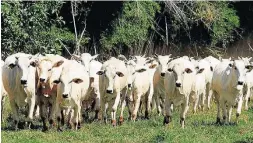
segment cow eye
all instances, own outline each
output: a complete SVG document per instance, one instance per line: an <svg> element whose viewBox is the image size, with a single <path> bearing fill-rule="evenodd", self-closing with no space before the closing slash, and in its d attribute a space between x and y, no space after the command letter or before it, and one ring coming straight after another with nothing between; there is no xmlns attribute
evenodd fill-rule
<svg viewBox="0 0 253 143"><path fill-rule="evenodd" d="M53 83L58 84L62 81L59 80L54 80Z"/></svg>
<svg viewBox="0 0 253 143"><path fill-rule="evenodd" d="M53 70L51 69L51 68L47 70L49 71Z"/></svg>
<svg viewBox="0 0 253 143"><path fill-rule="evenodd" d="M170 68L167 70L170 72L174 71Z"/></svg>
<svg viewBox="0 0 253 143"><path fill-rule="evenodd" d="M235 70L237 70L237 67L234 67Z"/></svg>

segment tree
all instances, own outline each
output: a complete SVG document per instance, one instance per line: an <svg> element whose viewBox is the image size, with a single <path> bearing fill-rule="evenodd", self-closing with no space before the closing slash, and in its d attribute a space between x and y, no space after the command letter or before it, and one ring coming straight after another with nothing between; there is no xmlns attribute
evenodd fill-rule
<svg viewBox="0 0 253 143"><path fill-rule="evenodd" d="M1 22L2 28L1 30L2 34L2 44L1 42L2 50L2 57L6 57L6 56L16 52L22 52L34 54L39 52L59 54L61 53L62 46L59 40L66 42L74 42L74 35L67 29L63 27L64 22L61 16L59 16L59 12L64 2L35 2L7 1L3 1L2 4L2 24Z"/></svg>
<svg viewBox="0 0 253 143"><path fill-rule="evenodd" d="M112 22L112 31L107 30L106 32L102 34L101 43L104 48L109 49L116 47L117 47L120 52L124 46L128 49L131 49L140 54L140 50L144 47L145 41L146 43L148 38L149 32L150 30L154 30L154 21L155 15L160 9L160 5L156 2L150 1L140 2L136 1L132 2L128 1L130 2L124 2L123 5L122 11L120 15L117 19Z"/></svg>

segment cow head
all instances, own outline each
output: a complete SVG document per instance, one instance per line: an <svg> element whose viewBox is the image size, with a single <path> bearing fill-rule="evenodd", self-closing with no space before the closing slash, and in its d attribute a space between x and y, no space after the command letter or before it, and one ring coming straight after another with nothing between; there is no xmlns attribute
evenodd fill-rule
<svg viewBox="0 0 253 143"><path fill-rule="evenodd" d="M171 57L171 53L170 55L163 56L155 54L155 58L157 61L159 65L158 66L159 72L160 70L160 74L163 78L165 75L165 71L166 73L168 63L173 59L169 57Z"/></svg>
<svg viewBox="0 0 253 143"><path fill-rule="evenodd" d="M33 69L37 66L37 61L31 56L33 55L29 55L25 56L19 56L14 58L16 59L12 61L14 62L10 62L10 64L8 66L10 69L19 68L21 72L21 76L22 75L20 80L21 84L25 87L27 87L28 79L30 74L34 74L36 73L31 73Z"/></svg>
<svg viewBox="0 0 253 143"><path fill-rule="evenodd" d="M121 71L117 71L115 66L109 65L108 65L103 69L105 70L101 70L97 72L97 74L102 76L102 74L105 78L106 82L106 93L111 94L113 93L114 85L116 79L124 76L124 75Z"/></svg>

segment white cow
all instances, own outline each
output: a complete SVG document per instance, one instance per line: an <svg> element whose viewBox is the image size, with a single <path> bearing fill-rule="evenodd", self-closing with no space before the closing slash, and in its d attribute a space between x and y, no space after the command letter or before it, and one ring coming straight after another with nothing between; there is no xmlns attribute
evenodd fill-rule
<svg viewBox="0 0 253 143"><path fill-rule="evenodd" d="M136 120L138 110L140 106L140 103L141 101L145 108L145 115L147 119L148 117L148 100L150 93L151 84L150 83L151 78L148 77L150 77L152 73L149 72L149 69L153 69L156 67L152 65L151 65L148 67L142 64L137 64L132 60L131 60L127 62L128 76L128 86L129 90L127 95L128 103L129 113L131 117L131 120ZM121 105L123 105L122 107L120 119L123 119L123 116L124 104Z"/></svg>
<svg viewBox="0 0 253 143"><path fill-rule="evenodd" d="M95 119L98 119L98 115L100 108L100 100L99 83L99 75L96 74L97 72L101 70L102 65L103 64L97 61L93 60L91 61L90 62L89 69L89 73L90 83L88 93L86 98L84 102L90 104L87 106L91 105L91 104L90 100L91 101L95 102Z"/></svg>
<svg viewBox="0 0 253 143"><path fill-rule="evenodd" d="M206 78L207 84L206 92L207 100L207 105L208 109L210 109L212 96L213 92L212 94L211 86L208 85L211 85L212 79L214 67L215 68L220 62L221 61L211 56L209 56L205 58L202 60L208 61L210 66L210 71L207 72L206 76L207 80ZM210 78L211 80L209 80Z"/></svg>
<svg viewBox="0 0 253 143"><path fill-rule="evenodd" d="M155 53L155 57L154 57L158 63L158 65L155 72L153 77L154 93L154 97L156 101L157 111L159 115L162 113L162 116L164 114L161 108L163 105L165 98L164 80L165 74L167 69L167 65L171 60L173 58L169 58L172 56L170 55L163 56L159 55L156 55Z"/></svg>
<svg viewBox="0 0 253 143"><path fill-rule="evenodd" d="M111 112L111 116L112 124L114 127L116 124L116 114L117 110L121 97L121 92L123 96L122 100L122 104L125 101L123 101L127 91L127 78L128 74L127 69L124 62L120 60L113 57L107 61L103 64L101 70L96 74L100 75L99 80L99 86L101 98L101 112L102 112L104 116L105 122L107 122L107 111L108 107Z"/></svg>
<svg viewBox="0 0 253 143"><path fill-rule="evenodd" d="M35 91L35 84L36 86L35 79L36 72L35 65L35 60L34 60L32 55L21 53L17 53L7 57L5 63L3 67L2 78L3 76L3 84L5 89L8 94L11 108L13 113L13 117L15 125L15 129L18 129L18 124L19 120L18 109L21 107L25 107L27 104L29 108L27 118L29 129L31 124L32 126L33 114L36 100Z"/></svg>
<svg viewBox="0 0 253 143"><path fill-rule="evenodd" d="M248 110L248 102L250 98L251 95L252 97L253 93L253 70L250 71L246 73L245 82L245 87L244 87L246 92L245 95L245 110ZM253 67L253 65L250 66ZM249 66L248 67L249 69Z"/></svg>
<svg viewBox="0 0 253 143"><path fill-rule="evenodd" d="M82 56L73 55L74 58L81 61L81 62L85 68L86 71L89 72L90 66L90 62L95 59L97 58L98 54L92 56L88 53L84 53L82 54L80 55Z"/></svg>
<svg viewBox="0 0 253 143"><path fill-rule="evenodd" d="M100 106L100 101L99 84L98 85L99 76L95 74L101 69L102 65L103 64L95 60L98 56L98 54L92 56L88 53L84 53L80 55L82 56L73 55L76 59L80 60L82 64L85 68L85 72L86 70L89 74L90 80L90 85L87 98L84 102L83 104L86 106L86 103L90 104L88 106L92 103L93 100L95 100L95 119L99 118L98 117L98 114Z"/></svg>
<svg viewBox="0 0 253 143"><path fill-rule="evenodd" d="M38 58L37 67L38 78L37 91L38 100L37 101L40 108L40 114L43 124L43 131L47 131L48 130L47 121L46 123L47 117L48 114L49 116L49 122L51 127L52 127L54 123L55 111L56 100L57 92L57 86L55 85L53 85L53 81L49 79L51 79L52 70L53 68L57 68L60 65L54 64L57 62L61 60L65 60L66 59L58 55L48 54L44 56ZM60 77L60 72L59 75Z"/></svg>
<svg viewBox="0 0 253 143"><path fill-rule="evenodd" d="M56 108L56 113L58 124L58 131L62 131L61 125L60 121L62 121L62 113L60 113L64 110L71 110L73 111L71 117L72 128L76 129L76 130L80 128L81 116L81 103L86 97L88 91L89 85L89 76L87 72L83 72L85 71L85 69L81 64L76 61L72 60L65 60L64 62L61 74L58 80L55 80L54 83L58 83L57 91Z"/></svg>
<svg viewBox="0 0 253 143"><path fill-rule="evenodd" d="M4 89L2 77L1 75L0 85L1 83L1 121L3 119L2 114L3 116L2 112L3 114L3 105L5 101L5 97L7 96L7 93L5 89ZM5 61L1 60L1 72L2 74L4 63L4 62Z"/></svg>
<svg viewBox="0 0 253 143"><path fill-rule="evenodd" d="M201 62L195 62L196 74L195 72L196 76L195 76L196 78L194 84L193 84L191 96L190 96L193 103L193 113L196 113L197 108L200 104L200 106L203 112L204 108L204 107L206 96L206 75L205 70L207 70L203 67L201 67Z"/></svg>
<svg viewBox="0 0 253 143"><path fill-rule="evenodd" d="M165 109L164 124L169 124L171 121L172 117L171 108L171 104L173 104L173 106L178 106L180 105L182 109L180 115L180 121L182 128L184 128L185 122L185 117L187 112L189 108L189 99L192 88L195 82L196 77L195 76L195 71L196 73L194 66L190 61L183 58L179 58L170 62L168 65L167 71L165 76L164 83L166 93L165 100Z"/></svg>
<svg viewBox="0 0 253 143"><path fill-rule="evenodd" d="M211 64L211 63L204 59L201 59L197 64L197 68L199 73L201 72L203 76L204 79L205 89L206 90L204 96L207 96L207 98L205 97L203 98L204 100L207 99L207 105L208 109L210 109L211 103L211 96L212 94L211 85L213 73L213 68ZM200 102L202 103L202 104L206 102L204 101ZM204 106L202 106L202 111L204 108ZM200 76L199 74L198 76Z"/></svg>
<svg viewBox="0 0 253 143"><path fill-rule="evenodd" d="M243 85L245 81L245 77L246 71L244 62L240 60L231 61L226 59L227 60L223 60L218 64L214 70L211 89L212 87L214 97L215 97L217 104L217 123L221 123L220 118L220 108L222 108L223 114L223 118L224 122L230 122L231 119L232 107L237 104L236 116L237 118L236 120L238 124L238 118L241 113L241 109L243 100Z"/></svg>

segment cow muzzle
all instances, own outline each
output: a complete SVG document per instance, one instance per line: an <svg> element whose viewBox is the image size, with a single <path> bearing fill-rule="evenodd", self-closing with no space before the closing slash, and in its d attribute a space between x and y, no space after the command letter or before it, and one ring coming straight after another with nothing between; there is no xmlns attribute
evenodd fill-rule
<svg viewBox="0 0 253 143"><path fill-rule="evenodd" d="M243 85L243 82L242 81L238 81L237 85L238 84L239 85Z"/></svg>
<svg viewBox="0 0 253 143"><path fill-rule="evenodd" d="M25 87L27 87L27 80L21 80L21 84Z"/></svg>
<svg viewBox="0 0 253 143"><path fill-rule="evenodd" d="M161 73L161 76L164 77L165 75L165 73Z"/></svg>
<svg viewBox="0 0 253 143"><path fill-rule="evenodd" d="M113 90L106 90L106 93L111 94L113 93Z"/></svg>
<svg viewBox="0 0 253 143"><path fill-rule="evenodd" d="M41 78L39 79L41 83L44 83L45 81L45 79L43 78Z"/></svg>
<svg viewBox="0 0 253 143"><path fill-rule="evenodd" d="M68 98L68 94L62 94L63 99L64 98Z"/></svg>
<svg viewBox="0 0 253 143"><path fill-rule="evenodd" d="M181 87L181 83L176 83L176 87Z"/></svg>

